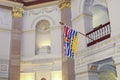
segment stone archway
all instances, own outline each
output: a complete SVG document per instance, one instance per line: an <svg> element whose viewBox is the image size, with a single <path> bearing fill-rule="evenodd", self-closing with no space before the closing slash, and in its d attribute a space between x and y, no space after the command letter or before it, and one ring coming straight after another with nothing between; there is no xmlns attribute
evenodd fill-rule
<svg viewBox="0 0 120 80"><path fill-rule="evenodd" d="M117 80L117 78L116 69L114 65L109 64L106 64L102 65L98 71L99 75L99 80Z"/></svg>
<svg viewBox="0 0 120 80"><path fill-rule="evenodd" d="M47 79L43 77L43 78L40 79L42 80L47 80Z"/></svg>

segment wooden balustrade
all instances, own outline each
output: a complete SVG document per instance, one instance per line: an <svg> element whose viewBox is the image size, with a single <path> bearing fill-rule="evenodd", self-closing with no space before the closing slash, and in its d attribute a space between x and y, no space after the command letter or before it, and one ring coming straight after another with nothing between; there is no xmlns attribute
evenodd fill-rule
<svg viewBox="0 0 120 80"><path fill-rule="evenodd" d="M99 42L102 41L110 37L111 36L111 26L110 26L110 22L107 23L99 26L93 29L93 30L86 34L86 36L90 37L91 39L87 38L87 46L90 46ZM93 40L92 39L93 39Z"/></svg>

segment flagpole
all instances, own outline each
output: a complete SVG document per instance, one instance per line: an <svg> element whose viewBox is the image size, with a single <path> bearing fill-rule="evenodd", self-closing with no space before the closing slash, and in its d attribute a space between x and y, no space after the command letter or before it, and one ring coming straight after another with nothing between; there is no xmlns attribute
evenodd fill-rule
<svg viewBox="0 0 120 80"><path fill-rule="evenodd" d="M82 33L77 31L78 33L92 40L95 40L91 38L90 37L85 35L85 34ZM62 22L58 22L62 25L66 25Z"/></svg>

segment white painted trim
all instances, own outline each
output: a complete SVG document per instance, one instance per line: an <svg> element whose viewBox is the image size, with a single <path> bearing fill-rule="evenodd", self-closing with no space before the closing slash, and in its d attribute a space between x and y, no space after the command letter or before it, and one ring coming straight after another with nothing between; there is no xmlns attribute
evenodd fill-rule
<svg viewBox="0 0 120 80"><path fill-rule="evenodd" d="M4 0L0 0L0 5L10 7L23 7L23 4L21 3L14 2L12 1Z"/></svg>

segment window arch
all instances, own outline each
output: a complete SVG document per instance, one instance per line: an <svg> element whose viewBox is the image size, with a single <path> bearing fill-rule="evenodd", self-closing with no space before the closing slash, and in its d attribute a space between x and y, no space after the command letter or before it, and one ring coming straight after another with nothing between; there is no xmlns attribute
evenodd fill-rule
<svg viewBox="0 0 120 80"><path fill-rule="evenodd" d="M90 26L86 25L88 26L84 26L88 28L91 27L92 24L92 28L96 27L101 24L105 24L105 23L109 22L109 16L107 4L106 0L84 0L83 10L82 13L87 16L91 16L93 18L91 19L84 19L86 23L87 20L87 24L88 22ZM88 32L90 31L85 31Z"/></svg>
<svg viewBox="0 0 120 80"><path fill-rule="evenodd" d="M101 5L95 5L92 7L93 21L93 28L94 28L102 24L104 24L110 21L109 20L109 19L107 7L105 7Z"/></svg>
<svg viewBox="0 0 120 80"><path fill-rule="evenodd" d="M86 18L85 16L84 20L85 24L85 28L86 36L90 37L88 38L87 39L87 46L90 46L97 43L109 38L110 38L111 34L111 29L109 19L108 9L107 5L106 0L85 0L84 4L84 8L83 12L84 16L87 12L87 15L86 16L90 15L91 16L91 20L90 18Z"/></svg>
<svg viewBox="0 0 120 80"><path fill-rule="evenodd" d="M35 41L35 54L48 53L50 53L50 24L48 20L40 20L36 25L36 29L35 30L36 34Z"/></svg>

